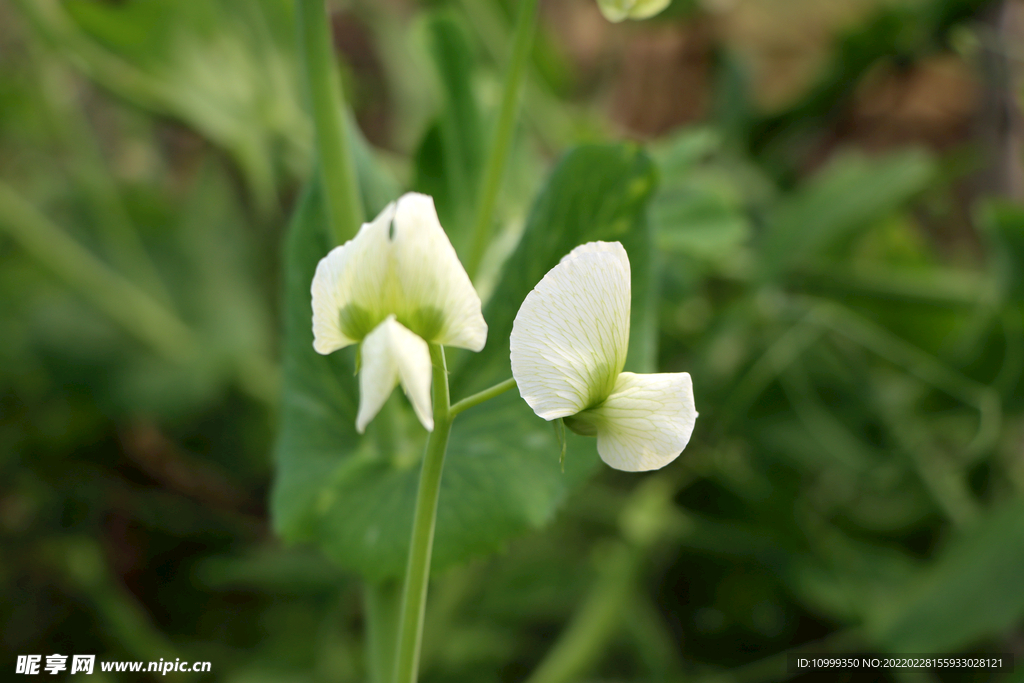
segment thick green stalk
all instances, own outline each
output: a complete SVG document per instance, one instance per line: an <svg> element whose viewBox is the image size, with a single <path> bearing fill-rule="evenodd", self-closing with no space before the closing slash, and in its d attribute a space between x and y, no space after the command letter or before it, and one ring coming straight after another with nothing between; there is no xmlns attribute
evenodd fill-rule
<svg viewBox="0 0 1024 683"><path fill-rule="evenodd" d="M390 580L378 583L367 583L364 587L364 603L367 628L366 641L371 683L390 683L394 668L396 645L395 639L398 627L400 611L401 587L397 581Z"/></svg>
<svg viewBox="0 0 1024 683"><path fill-rule="evenodd" d="M324 0L296 0L296 6L301 48L315 135L320 172L332 235L339 245L355 235L365 217L344 113L345 103L334 61L331 37Z"/></svg>
<svg viewBox="0 0 1024 683"><path fill-rule="evenodd" d="M498 120L496 124L478 200L473 235L473 242L467 269L470 277L475 277L490 239L494 208L515 130L521 89L529 58L536 22L537 0L521 0L515 31L512 57L506 75Z"/></svg>
<svg viewBox="0 0 1024 683"><path fill-rule="evenodd" d="M415 683L417 678L430 565L442 471L453 417L450 413L448 379L443 348L431 343L430 350L433 369L432 391L434 428L428 439L421 470L401 608L395 678L395 683Z"/></svg>
<svg viewBox="0 0 1024 683"><path fill-rule="evenodd" d="M643 550L616 541L607 551L607 555L596 583L586 601L573 618L569 626L530 677L526 683L568 683L578 679L593 666L610 637L621 624L633 590L637 571L644 558Z"/></svg>
<svg viewBox="0 0 1024 683"><path fill-rule="evenodd" d="M618 515L622 538L609 542L602 554L596 579L587 598L526 683L569 683L580 679L595 665L605 649L608 641L622 625L635 591L638 576L650 549L669 533L677 533L679 529L679 516L672 499L680 484L664 474L649 477L632 495Z"/></svg>

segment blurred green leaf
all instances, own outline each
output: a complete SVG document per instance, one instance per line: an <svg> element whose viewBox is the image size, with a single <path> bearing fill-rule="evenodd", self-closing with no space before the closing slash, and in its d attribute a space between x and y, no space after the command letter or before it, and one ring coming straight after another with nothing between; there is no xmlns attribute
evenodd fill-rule
<svg viewBox="0 0 1024 683"><path fill-rule="evenodd" d="M270 593L281 594L315 594L328 595L337 590L344 580L335 566L320 555L305 551L266 548L252 551L242 557L229 555L209 557L196 567L195 574L197 582L212 589L229 590L245 587L254 587Z"/></svg>
<svg viewBox="0 0 1024 683"><path fill-rule="evenodd" d="M790 585L808 605L832 618L857 623L871 616L900 595L903 587L914 577L915 564L912 558L900 550L863 541L847 535L835 528L822 525L812 531L811 541L813 554L795 555L786 575Z"/></svg>
<svg viewBox="0 0 1024 683"><path fill-rule="evenodd" d="M943 652L965 649L983 638L998 635L1010 627L1024 615L1024 584L1021 580L1021 569L1024 565L1024 503L1017 500L988 514L941 552L928 568L911 578L903 595L884 605L868 623L868 630L878 644L892 652Z"/></svg>
<svg viewBox="0 0 1024 683"><path fill-rule="evenodd" d="M1017 300L1024 300L1024 208L1008 201L992 200L982 205L979 214L980 224L985 228L992 243L992 254L999 270L1003 285L1010 296Z"/></svg>
<svg viewBox="0 0 1024 683"><path fill-rule="evenodd" d="M695 180L691 183L662 188L651 207L651 220L657 231L657 243L660 250L711 260L727 256L746 241L750 233L749 221L733 197L724 196L720 188L711 183Z"/></svg>
<svg viewBox="0 0 1024 683"><path fill-rule="evenodd" d="M75 0L62 5L53 0L34 0L20 4L40 29L92 79L130 101L158 113L178 117L230 152L248 180L256 204L267 211L277 204L277 183L281 175L300 176L305 170L310 153L311 129L301 105L295 70L292 19L289 3L279 0L227 0L184 4L168 0L110 4Z"/></svg>
<svg viewBox="0 0 1024 683"><path fill-rule="evenodd" d="M684 175L692 171L694 167L709 155L719 150L722 144L722 136L712 128L701 127L699 128L687 128L656 149L651 151L661 173L663 182L668 178Z"/></svg>
<svg viewBox="0 0 1024 683"><path fill-rule="evenodd" d="M733 254L749 238L751 230L746 206L749 196L757 191L737 169L726 167L721 156L723 142L720 134L712 128L686 129L654 152L660 175L660 185L651 205L650 215L659 250L688 256L705 261L719 261Z"/></svg>
<svg viewBox="0 0 1024 683"><path fill-rule="evenodd" d="M287 251L286 386L273 505L276 528L286 539L316 541L337 562L374 580L401 574L405 564L423 435L411 422L397 391L391 400L394 424L384 424L385 416L378 418L378 439L361 439L355 434L354 419L358 398L352 348L324 357L313 352L308 289L317 262L328 250L322 223L322 209L315 191L307 195L293 223ZM568 487L580 481L597 461L593 440L572 439L564 476L559 469L558 447L550 428L511 391L460 416L452 433L441 490L434 553L435 570L467 557L495 549L507 539L546 522ZM504 276L484 314L490 327L488 347L453 375L454 399L509 376L508 333L519 304L539 278L576 244L595 239L621 239L628 242L638 283L634 286L634 327L646 338L651 313L647 307L650 241L642 213L654 182L652 164L635 147L585 147L570 153L554 172L532 213L521 247L508 262ZM645 355L645 345L638 343L634 365Z"/></svg>
<svg viewBox="0 0 1024 683"><path fill-rule="evenodd" d="M770 279L838 244L855 230L869 225L905 203L925 188L934 174L933 163L928 155L918 150L909 150L874 159L851 153L835 160L797 192L783 199L769 217L767 229L761 239L760 250L763 260L763 275Z"/></svg>
<svg viewBox="0 0 1024 683"><path fill-rule="evenodd" d="M242 380L251 386L255 394L265 396L268 402L275 401L279 378L275 368L265 366L272 353L271 335L273 327L266 301L266 293L259 285L260 275L266 265L257 261L254 235L248 230L231 190L225 172L211 166L201 170L182 210L175 234L177 251L183 255L182 272L177 273L176 292L188 319L195 321L197 331L206 345L205 358L232 372L242 363ZM240 359L258 359L247 363Z"/></svg>

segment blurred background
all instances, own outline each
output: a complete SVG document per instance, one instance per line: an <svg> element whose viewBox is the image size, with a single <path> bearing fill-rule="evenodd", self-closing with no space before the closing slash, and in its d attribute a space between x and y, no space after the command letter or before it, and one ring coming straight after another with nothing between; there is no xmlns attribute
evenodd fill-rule
<svg viewBox="0 0 1024 683"><path fill-rule="evenodd" d="M1024 667L1024 222L1020 102L1024 82L1024 2L963 0L677 0L655 20L612 26L590 0L543 0L515 150L498 206L504 244L490 253L492 274L515 243L533 197L555 159L576 143L624 139L641 142L655 161L661 182L648 208L658 247L658 366L692 373L701 419L684 455L660 473L636 477L604 468L570 495L546 529L435 577L428 608L422 681L486 681L782 681L787 651L1015 654ZM361 583L310 548L284 546L271 532L267 513L278 408L283 231L312 165L311 127L297 70L293 9L289 0L0 0L0 641L9 673L18 654L97 654L100 660L211 660L212 672L178 677L235 683L363 681L367 675ZM345 89L363 137L397 185L436 194L442 222L458 221L455 176L437 166L457 129L464 169L479 168L500 94L516 3L506 0L354 0L334 4L331 22ZM863 672L795 677L802 681L1024 681L1024 674ZM95 680L150 680L141 675L95 674Z"/></svg>

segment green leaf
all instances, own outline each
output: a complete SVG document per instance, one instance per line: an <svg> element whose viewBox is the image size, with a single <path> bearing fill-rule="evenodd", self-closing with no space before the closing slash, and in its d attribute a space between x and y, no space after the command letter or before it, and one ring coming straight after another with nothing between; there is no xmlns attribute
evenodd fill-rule
<svg viewBox="0 0 1024 683"><path fill-rule="evenodd" d="M311 309L306 301L316 264L333 246L328 240L325 215L318 184L314 183L304 196L293 219L285 249L285 338L283 403L277 449L278 468L272 498L274 526L280 534L290 540L313 540L316 507L313 499L337 471L340 455L349 455L358 438L352 417L358 407L358 392L353 370L354 356L350 349L327 356L320 356L312 350Z"/></svg>
<svg viewBox="0 0 1024 683"><path fill-rule="evenodd" d="M921 151L910 150L875 160L853 154L841 157L800 189L780 203L770 217L761 247L766 277L773 277L803 262L835 244L856 230L879 220L902 205L925 188L933 176L934 168L931 158Z"/></svg>
<svg viewBox="0 0 1024 683"><path fill-rule="evenodd" d="M289 541L315 541L331 558L373 580L401 575L405 565L424 436L397 391L372 426L379 438L360 438L353 428L358 398L353 347L325 357L313 352L309 289L316 263L329 249L323 226L323 210L316 190L307 194L291 228L287 250L285 393L277 453L278 473L272 500L275 529ZM597 461L594 440L570 436L564 476L559 468L559 448L549 425L537 417L514 391L460 414L453 428L442 482L433 555L434 570L500 547L506 540L547 522L569 488L585 478ZM557 167L533 210L519 250L513 255L485 313L490 328L488 346L452 373L453 400L509 377L508 333L521 301L542 275L576 244L595 239L621 239L630 251L634 275L634 332L645 335L654 318L647 304L650 290L650 240L643 214L646 200L654 186L653 166L639 150L627 146L584 147L569 154ZM637 343L644 357L650 345Z"/></svg>
<svg viewBox="0 0 1024 683"><path fill-rule="evenodd" d="M984 638L1002 633L1024 616L1024 584L1021 580L1021 569L1024 565L1024 503L1018 500L989 514L947 547L929 567L913 578L901 599L887 604L868 624L868 631L881 646L892 652L944 652L964 649Z"/></svg>

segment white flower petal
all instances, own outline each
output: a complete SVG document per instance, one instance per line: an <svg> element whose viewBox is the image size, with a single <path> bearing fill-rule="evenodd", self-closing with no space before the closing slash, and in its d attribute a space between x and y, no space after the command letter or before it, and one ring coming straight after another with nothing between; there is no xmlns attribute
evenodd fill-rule
<svg viewBox="0 0 1024 683"><path fill-rule="evenodd" d="M635 0L598 0L598 5L600 10L607 20L614 23L618 23L629 17L630 11Z"/></svg>
<svg viewBox="0 0 1024 683"><path fill-rule="evenodd" d="M392 241L395 273L401 293L401 302L396 312L403 323L430 342L480 351L486 343L487 326L481 313L481 301L438 219L432 197L417 193L408 193L399 198L394 218Z"/></svg>
<svg viewBox="0 0 1024 683"><path fill-rule="evenodd" d="M409 193L387 207L372 222L364 224L355 238L330 252L318 265L312 286L313 306L314 349L325 354L361 340L389 314L394 314L403 325L427 341L479 351L486 342L487 327L481 313L481 302L438 220L432 198L423 194Z"/></svg>
<svg viewBox="0 0 1024 683"><path fill-rule="evenodd" d="M634 4L629 12L629 18L636 20L645 19L654 16L661 12L669 6L671 0L635 0Z"/></svg>
<svg viewBox="0 0 1024 683"><path fill-rule="evenodd" d="M382 320L390 308L395 288L391 281L391 260L388 234L396 208L393 203L385 208L373 222L363 224L355 238L334 249L318 263L311 288L313 316L314 348L318 353L327 354L359 341Z"/></svg>
<svg viewBox="0 0 1024 683"><path fill-rule="evenodd" d="M597 448L602 460L615 469L626 471L644 471L658 469L673 461L688 443L698 414L695 409L691 379L689 373L636 374L625 372L619 376L613 394L600 406L588 415L597 424Z"/></svg>
<svg viewBox="0 0 1024 683"><path fill-rule="evenodd" d="M661 12L670 4L671 0L598 0L599 8L606 19L614 23L620 22L628 18L636 20L649 18Z"/></svg>
<svg viewBox="0 0 1024 683"><path fill-rule="evenodd" d="M511 369L522 397L540 417L549 420L573 415L598 404L610 394L626 360L630 317L630 268L627 254L620 243L592 242L576 248L548 273L526 297L515 319L510 339Z"/></svg>
<svg viewBox="0 0 1024 683"><path fill-rule="evenodd" d="M431 391L431 363L428 344L422 339L402 325L391 315L366 336L361 347L360 402L356 425L359 433L363 433L368 423L376 416L396 385L400 381L420 421L429 432L433 430Z"/></svg>

